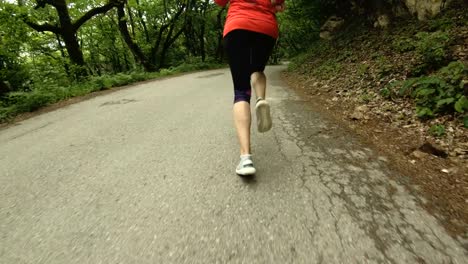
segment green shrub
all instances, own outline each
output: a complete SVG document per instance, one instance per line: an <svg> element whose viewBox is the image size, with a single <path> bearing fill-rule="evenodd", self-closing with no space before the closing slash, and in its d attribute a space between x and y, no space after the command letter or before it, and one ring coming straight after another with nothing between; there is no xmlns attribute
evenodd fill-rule
<svg viewBox="0 0 468 264"><path fill-rule="evenodd" d="M395 39L392 44L393 49L396 51L401 53L410 51L415 50L415 42L410 38L404 37L400 37L402 38Z"/></svg>
<svg viewBox="0 0 468 264"><path fill-rule="evenodd" d="M30 92L13 92L8 94L8 100L10 103L10 105L14 105L14 112L20 113L21 112L31 112L56 101L56 96L50 92L36 89Z"/></svg>
<svg viewBox="0 0 468 264"><path fill-rule="evenodd" d="M363 63L359 65L358 72L359 76L361 76L361 77L366 75L369 71L370 66L367 64L366 64Z"/></svg>
<svg viewBox="0 0 468 264"><path fill-rule="evenodd" d="M134 82L134 81L131 75L127 74L119 73L118 74L114 76L113 81L114 79L114 84L120 86L126 85L131 83Z"/></svg>
<svg viewBox="0 0 468 264"><path fill-rule="evenodd" d="M367 104L372 101L372 100L374 97L374 96L368 93L367 92L366 90L365 93L363 93L360 97L360 101L365 104Z"/></svg>
<svg viewBox="0 0 468 264"><path fill-rule="evenodd" d="M295 71L301 68L303 64L310 60L311 56L312 55L308 53L305 53L301 54L292 59L292 60L288 66L288 70L291 71Z"/></svg>
<svg viewBox="0 0 468 264"><path fill-rule="evenodd" d="M6 107L0 106L0 122L6 121L7 120L14 114L14 110L13 107Z"/></svg>
<svg viewBox="0 0 468 264"><path fill-rule="evenodd" d="M358 60L357 59L356 55L354 54L352 50L348 50L348 49L341 52L337 55L336 61L340 61L340 62L345 60L348 59L353 62L354 61Z"/></svg>
<svg viewBox="0 0 468 264"><path fill-rule="evenodd" d="M320 78L324 79L328 79L335 75L342 69L342 65L334 60L328 60L323 63L318 67L313 70L313 74Z"/></svg>
<svg viewBox="0 0 468 264"><path fill-rule="evenodd" d="M95 76L91 77L87 84L94 88L93 90L97 91L101 90L110 89L113 85L113 83L111 79L108 75L103 75L101 76ZM75 91L82 90L84 89L75 89Z"/></svg>
<svg viewBox="0 0 468 264"><path fill-rule="evenodd" d="M468 112L468 99L467 97L463 95L455 102L454 107L457 112L462 113Z"/></svg>
<svg viewBox="0 0 468 264"><path fill-rule="evenodd" d="M146 80L146 78L145 73L139 72L133 72L131 73L130 74L131 78L135 81L142 81Z"/></svg>
<svg viewBox="0 0 468 264"><path fill-rule="evenodd" d="M394 97L394 96L414 98L416 105L416 110L418 117L425 118L432 117L438 114L451 113L457 112L462 114L468 112L468 100L464 93L463 77L466 76L467 68L462 62L453 62L441 69L435 74L431 76L426 76L413 78L403 81L396 81L391 83L381 90L381 94L386 97Z"/></svg>
<svg viewBox="0 0 468 264"><path fill-rule="evenodd" d="M467 77L468 71L468 67L467 67L460 61L455 61L450 63L445 67L441 68L438 73L438 77L439 76L443 78L448 82L451 84L456 85L462 85L463 78Z"/></svg>
<svg viewBox="0 0 468 264"><path fill-rule="evenodd" d="M452 28L455 27L456 23L452 19L448 17L444 17L444 18L435 19L431 20L428 21L429 30L432 31L447 31L447 30Z"/></svg>
<svg viewBox="0 0 468 264"><path fill-rule="evenodd" d="M389 88L388 86L383 88L380 91L381 96L387 99L390 99L392 96L392 92Z"/></svg>
<svg viewBox="0 0 468 264"><path fill-rule="evenodd" d="M394 71L393 67L394 67L392 63L389 61L387 57L383 56L378 56L380 57L376 58L376 63L377 73L379 76L381 78L389 74Z"/></svg>
<svg viewBox="0 0 468 264"><path fill-rule="evenodd" d="M316 41L304 52L297 55L292 59L288 67L289 72L290 71L294 71L302 69L306 69L302 65L312 60L312 58L317 58L331 53L332 47L330 42L328 41ZM354 54L349 53L344 53L343 56L350 56ZM344 57L340 58L343 59Z"/></svg>
<svg viewBox="0 0 468 264"><path fill-rule="evenodd" d="M158 72L162 75L160 76L166 76L171 74L172 72L173 74L173 70L169 69L163 69Z"/></svg>
<svg viewBox="0 0 468 264"><path fill-rule="evenodd" d="M448 34L441 31L437 31L432 33L426 32L420 32L416 34L416 38L417 42L415 43L416 51L422 56L424 63L434 68L442 64L447 58L449 45L451 40Z"/></svg>
<svg viewBox="0 0 468 264"><path fill-rule="evenodd" d="M443 125L437 124L430 127L429 132L430 134L437 137L441 137L441 136L445 135L445 126Z"/></svg>
<svg viewBox="0 0 468 264"><path fill-rule="evenodd" d="M401 53L415 51L421 57L421 63L415 66L411 69L410 76L419 76L425 73L429 70L436 69L443 65L449 58L449 48L451 41L451 39L448 33L440 31L434 32L418 32L413 38L405 37L400 37L395 39L392 44L394 50Z"/></svg>

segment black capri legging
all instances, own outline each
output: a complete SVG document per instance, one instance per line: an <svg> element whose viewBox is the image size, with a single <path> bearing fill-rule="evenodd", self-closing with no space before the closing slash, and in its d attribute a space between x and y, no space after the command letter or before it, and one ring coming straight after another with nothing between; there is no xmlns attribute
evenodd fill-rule
<svg viewBox="0 0 468 264"><path fill-rule="evenodd" d="M234 30L226 35L224 38L224 45L228 58L234 86L234 103L242 101L250 102L251 96L251 85L250 81L252 73L257 72L263 72L271 54L276 41L273 37L264 34L246 30Z"/></svg>

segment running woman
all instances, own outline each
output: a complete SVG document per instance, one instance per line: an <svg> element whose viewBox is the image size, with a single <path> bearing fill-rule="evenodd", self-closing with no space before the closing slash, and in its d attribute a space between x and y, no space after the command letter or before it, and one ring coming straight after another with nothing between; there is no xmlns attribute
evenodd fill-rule
<svg viewBox="0 0 468 264"><path fill-rule="evenodd" d="M229 3L228 13L223 32L225 50L228 57L231 72L234 86L234 104L233 111L235 124L240 146L240 161L236 169L237 174L243 176L253 175L256 171L252 159L250 143L251 113L250 109L251 91L253 86L256 96L256 104L255 108L257 119L257 127L260 134L269 131L272 126L272 120L270 114L270 107L266 99L266 78L264 71L279 34L276 13L284 10L284 0L214 0L217 4L224 7Z"/></svg>

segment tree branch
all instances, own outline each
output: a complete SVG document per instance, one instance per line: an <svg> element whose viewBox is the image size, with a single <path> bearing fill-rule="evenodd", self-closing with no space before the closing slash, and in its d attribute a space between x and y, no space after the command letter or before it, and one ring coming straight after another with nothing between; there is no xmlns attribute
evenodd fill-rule
<svg viewBox="0 0 468 264"><path fill-rule="evenodd" d="M108 3L103 6L91 9L75 22L73 25L74 30L78 30L81 26L96 15L101 14L103 14L107 12L113 8L118 6L121 2L126 2L126 0L110 0Z"/></svg>
<svg viewBox="0 0 468 264"><path fill-rule="evenodd" d="M36 10L40 8L46 8L44 7L48 4L54 6L55 6L55 4L53 0L36 0L36 6L33 8Z"/></svg>
<svg viewBox="0 0 468 264"><path fill-rule="evenodd" d="M60 34L61 30L59 27L49 24L44 24L40 25L32 22L27 19L25 19L24 22L29 26L35 30L39 32L44 32L48 31L52 32L56 34Z"/></svg>

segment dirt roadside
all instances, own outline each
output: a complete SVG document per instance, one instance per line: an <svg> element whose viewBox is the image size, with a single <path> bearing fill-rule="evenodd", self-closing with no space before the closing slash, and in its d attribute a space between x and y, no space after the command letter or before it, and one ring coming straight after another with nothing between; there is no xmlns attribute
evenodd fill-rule
<svg viewBox="0 0 468 264"><path fill-rule="evenodd" d="M426 138L414 128L402 129L391 125L391 121L378 115L373 115L372 111L365 112L362 117L355 117L355 109L362 106L350 100L346 101L336 100L335 91L331 90L324 92L313 88L309 85L304 85L297 73L285 72L283 77L290 87L307 100L314 110L348 127L358 135L365 142L371 145L389 159L389 163L392 168L404 175L404 180L410 191L425 198L427 202L423 205L425 209L438 218L443 226L448 230L451 235L466 239L468 232L468 160L449 157L444 158L426 152L420 147L431 141Z"/></svg>

